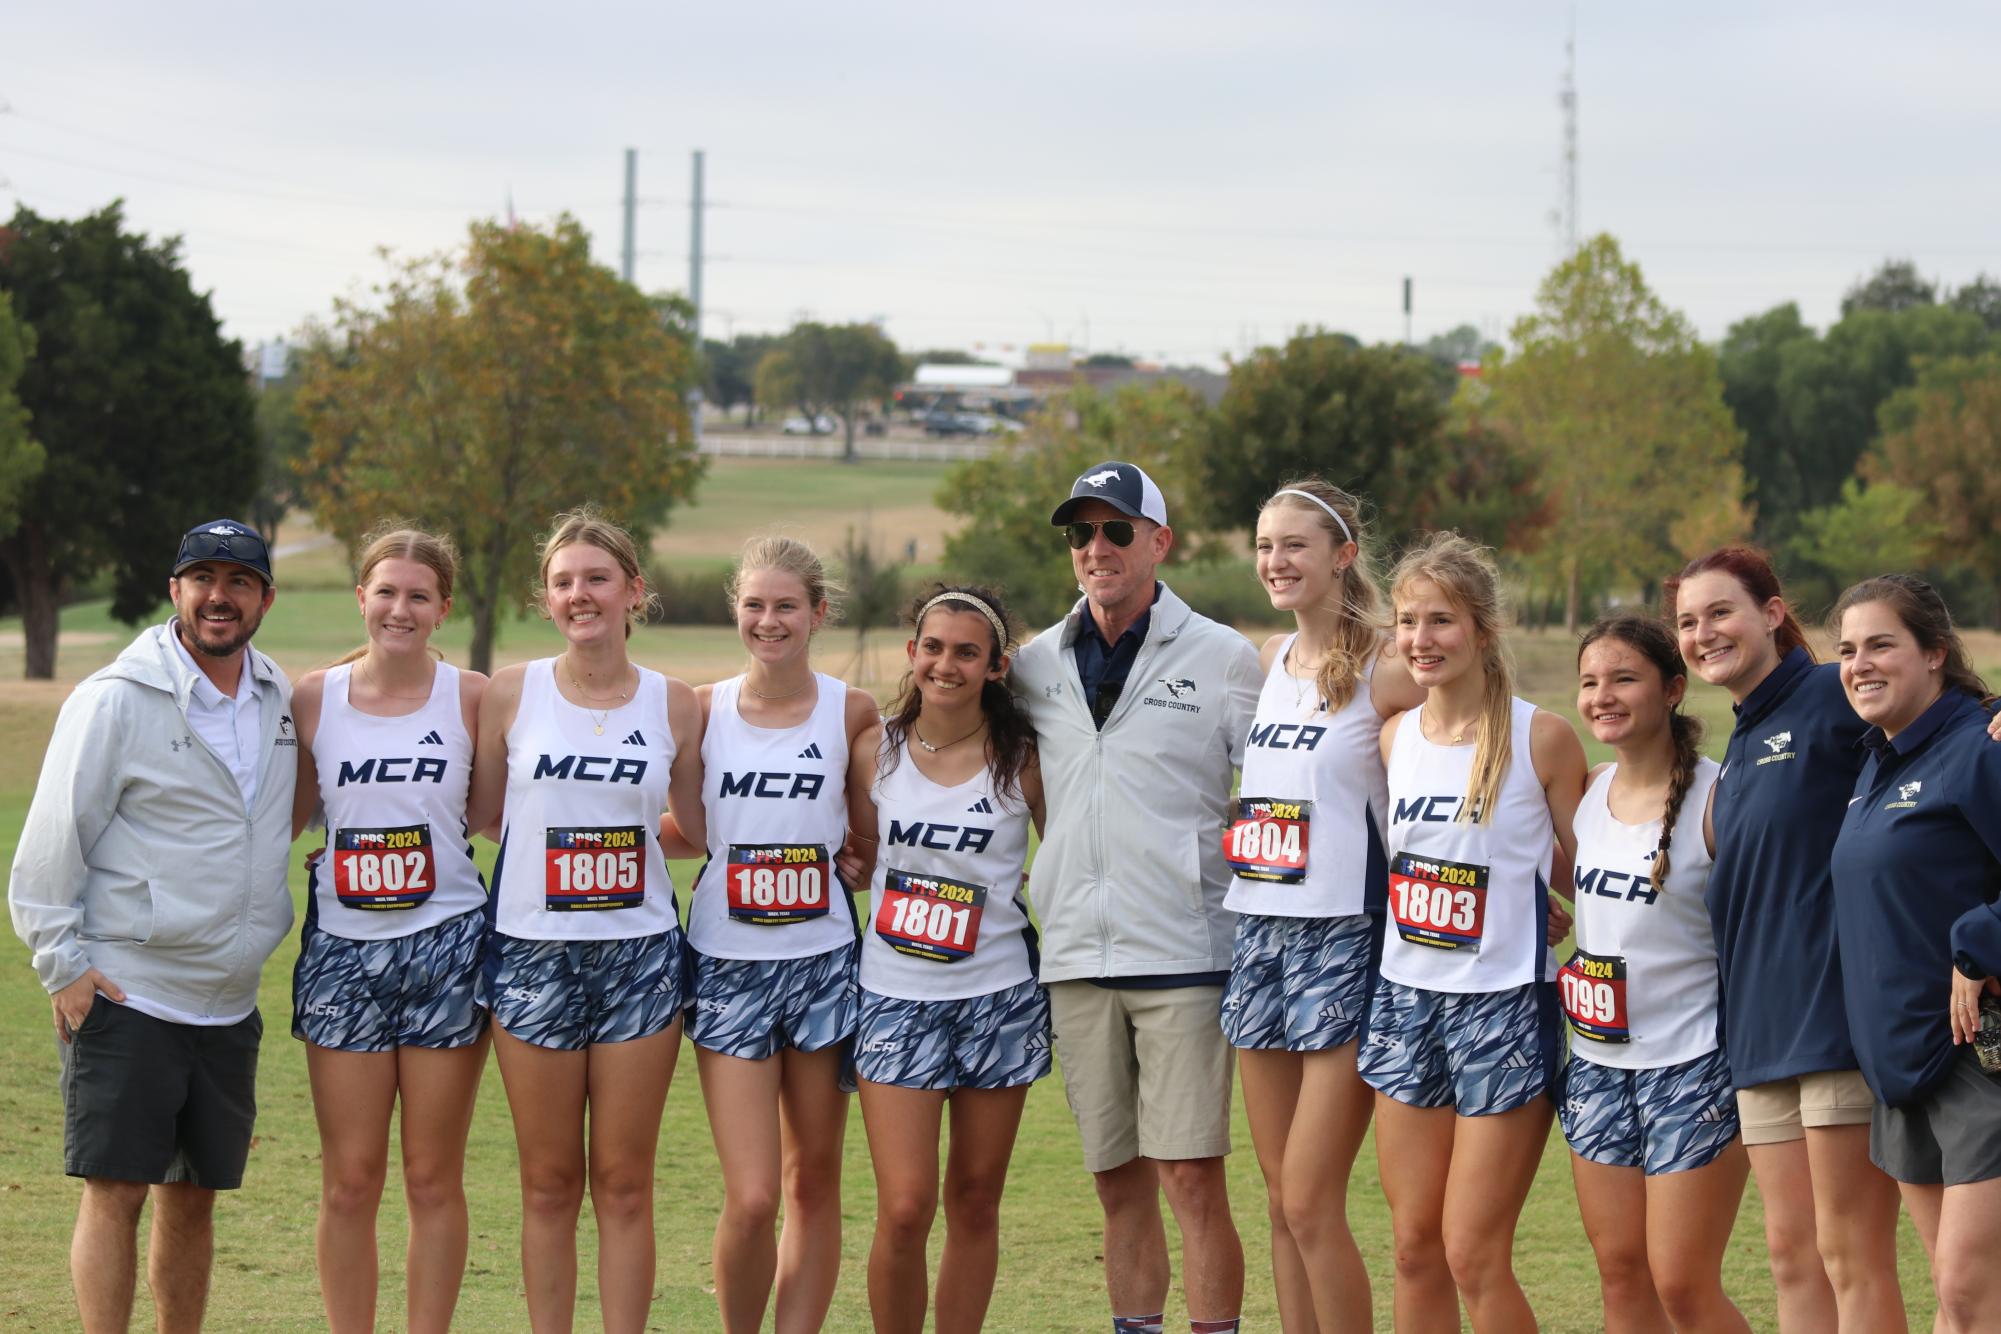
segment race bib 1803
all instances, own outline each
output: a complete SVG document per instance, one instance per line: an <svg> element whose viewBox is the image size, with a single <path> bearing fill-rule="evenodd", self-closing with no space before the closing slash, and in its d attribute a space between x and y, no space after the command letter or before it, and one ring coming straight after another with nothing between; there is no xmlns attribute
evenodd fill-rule
<svg viewBox="0 0 2001 1334"><path fill-rule="evenodd" d="M969 957L975 952L987 888L937 876L921 875L891 869L885 872L884 893L875 920L876 933L897 952L935 962L950 963Z"/></svg>
<svg viewBox="0 0 2001 1334"><path fill-rule="evenodd" d="M787 925L826 916L831 905L830 882L831 864L827 848L819 845L730 845L725 881L728 914L731 919L759 926Z"/></svg>
<svg viewBox="0 0 2001 1334"><path fill-rule="evenodd" d="M1400 937L1409 943L1442 949L1478 951L1484 928L1484 911L1488 885L1488 867L1400 854L1391 863L1389 879L1389 907Z"/></svg>
<svg viewBox="0 0 2001 1334"><path fill-rule="evenodd" d="M1623 956L1594 956L1577 950L1558 972L1560 1001L1578 1037L1605 1044L1625 1044L1631 1041L1627 1001L1627 964Z"/></svg>
<svg viewBox="0 0 2001 1334"><path fill-rule="evenodd" d="M436 885L432 842L428 823L408 826L383 828L339 828L335 833L332 848L334 886L338 903L347 908L376 911L413 909L429 899Z"/></svg>
<svg viewBox="0 0 2001 1334"><path fill-rule="evenodd" d="M642 905L645 891L644 864L645 839L641 826L620 827L550 828L546 831L545 908L550 911L608 910L636 908Z"/></svg>
<svg viewBox="0 0 2001 1334"><path fill-rule="evenodd" d="M1224 851L1232 871L1241 879L1273 883L1296 884L1305 878L1311 802L1259 797L1238 798L1238 817L1224 833Z"/></svg>

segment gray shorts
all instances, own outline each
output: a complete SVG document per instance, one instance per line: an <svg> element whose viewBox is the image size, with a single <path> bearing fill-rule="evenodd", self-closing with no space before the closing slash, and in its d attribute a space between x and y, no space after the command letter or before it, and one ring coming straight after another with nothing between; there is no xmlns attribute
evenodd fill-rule
<svg viewBox="0 0 2001 1334"><path fill-rule="evenodd" d="M1908 1185L1965 1185L2001 1177L2001 1077L1984 1072L1971 1045L1961 1047L1943 1079L1920 1101L1898 1109L1877 1103L1870 1122L1870 1153L1872 1161L1895 1180Z"/></svg>
<svg viewBox="0 0 2001 1334"><path fill-rule="evenodd" d="M239 1188L250 1146L255 1114L255 1075L263 1024L256 1011L234 1025L207 1026L172 1023L100 997L61 1050L60 1084L64 1109L65 1171L70 1176L160 1184L181 1182L212 1190Z"/></svg>

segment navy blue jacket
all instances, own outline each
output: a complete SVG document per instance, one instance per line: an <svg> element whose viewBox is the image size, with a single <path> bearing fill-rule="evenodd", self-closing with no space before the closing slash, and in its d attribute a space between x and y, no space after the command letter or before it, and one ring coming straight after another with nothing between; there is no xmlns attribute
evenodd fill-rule
<svg viewBox="0 0 2001 1334"><path fill-rule="evenodd" d="M1845 699L1836 664L1815 665L1803 649L1793 649L1740 705L1714 796L1715 859L1705 896L1714 929L1721 973L1724 1042L1736 1087L1744 1088L1813 1072L1856 1068L1841 979L1829 855L1864 756L1858 743L1865 727Z"/></svg>
<svg viewBox="0 0 2001 1334"><path fill-rule="evenodd" d="M1849 1020L1861 1070L1878 1100L1895 1107L1919 1101L1948 1071L1954 1056L1948 1012L1954 954L1963 953L1980 972L2001 973L2001 749L1987 738L1988 712L1963 692L1949 691L1893 740L1872 728L1865 739L1868 755L1834 849L1833 866Z"/></svg>

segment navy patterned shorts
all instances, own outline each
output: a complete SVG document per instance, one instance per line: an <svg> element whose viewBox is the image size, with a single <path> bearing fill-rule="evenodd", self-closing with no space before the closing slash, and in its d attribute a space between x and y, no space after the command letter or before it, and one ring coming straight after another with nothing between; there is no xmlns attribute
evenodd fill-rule
<svg viewBox="0 0 2001 1334"><path fill-rule="evenodd" d="M684 1003L682 933L677 929L638 938L591 941L530 940L492 933L485 956L480 997L499 1026L511 1036L540 1047L578 1051L593 1044L632 1041L659 1033L672 1025Z"/></svg>
<svg viewBox="0 0 2001 1334"><path fill-rule="evenodd" d="M1555 984L1536 982L1494 993L1433 992L1380 978L1373 1002L1368 1033L1358 1053L1358 1070L1365 1083L1397 1101L1420 1107L1452 1106L1461 1117L1497 1114L1528 1104L1538 1096L1553 1095L1563 1060Z"/></svg>
<svg viewBox="0 0 2001 1334"><path fill-rule="evenodd" d="M323 931L310 918L304 926L293 978L293 1035L327 1049L357 1052L388 1052L402 1046L447 1049L469 1046L483 1034L487 1018L475 995L488 922L476 909L406 936L380 940L351 939Z"/></svg>
<svg viewBox="0 0 2001 1334"><path fill-rule="evenodd" d="M845 1041L854 1035L859 1004L857 950L851 943L813 956L774 960L745 960L714 957L692 951L694 983L690 1037L698 1046L716 1053L760 1061L787 1047L810 1053Z"/></svg>
<svg viewBox="0 0 2001 1334"><path fill-rule="evenodd" d="M896 998L863 991L855 1060L859 1075L870 1082L920 1090L997 1089L1027 1085L1049 1074L1052 1068L1050 1010L1046 990L1032 978L1005 990L976 997L927 1001Z"/></svg>
<svg viewBox="0 0 2001 1334"><path fill-rule="evenodd" d="M1222 1001L1222 1027L1232 1047L1303 1052L1329 1050L1358 1039L1365 1032L1380 952L1381 934L1379 921L1367 914L1333 918L1291 917L1245 914L1238 917L1230 976Z"/></svg>
<svg viewBox="0 0 2001 1334"><path fill-rule="evenodd" d="M1739 1117L1728 1060L1721 1048L1689 1061L1660 1068L1627 1070L1573 1057L1564 1076L1564 1096L1559 1108L1562 1131L1574 1152L1592 1162L1621 1167L1642 1167L1647 1176L1690 1170L1711 1164L1740 1132Z"/></svg>

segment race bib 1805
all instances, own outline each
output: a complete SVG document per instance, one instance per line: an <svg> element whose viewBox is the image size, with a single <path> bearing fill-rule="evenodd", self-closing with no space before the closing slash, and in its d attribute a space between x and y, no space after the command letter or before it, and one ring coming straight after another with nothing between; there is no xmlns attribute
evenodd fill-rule
<svg viewBox="0 0 2001 1334"><path fill-rule="evenodd" d="M728 914L731 919L761 926L786 925L826 916L831 905L830 882L831 863L827 848L819 845L730 845L725 881Z"/></svg>
<svg viewBox="0 0 2001 1334"><path fill-rule="evenodd" d="M413 909L429 899L436 885L432 842L428 823L408 826L383 828L341 828L336 831L332 848L334 886L338 903L347 908L376 911Z"/></svg>
<svg viewBox="0 0 2001 1334"><path fill-rule="evenodd" d="M1400 854L1391 863L1389 879L1389 906L1400 937L1408 943L1443 949L1478 951L1484 928L1484 911L1488 885L1488 867Z"/></svg>
<svg viewBox="0 0 2001 1334"><path fill-rule="evenodd" d="M897 952L935 962L950 963L969 957L975 952L987 888L941 877L909 873L892 869L885 872L884 893L875 920L876 933Z"/></svg>
<svg viewBox="0 0 2001 1334"><path fill-rule="evenodd" d="M1631 1041L1627 1001L1627 964L1623 956L1594 956L1577 950L1558 972L1560 1001L1578 1037L1605 1044L1625 1044Z"/></svg>
<svg viewBox="0 0 2001 1334"><path fill-rule="evenodd" d="M619 827L549 828L546 833L545 906L548 911L611 910L640 907L644 897L644 832L640 826Z"/></svg>
<svg viewBox="0 0 2001 1334"><path fill-rule="evenodd" d="M1261 797L1238 798L1238 817L1224 833L1224 851L1232 871L1241 879L1294 885L1305 878L1311 802Z"/></svg>

